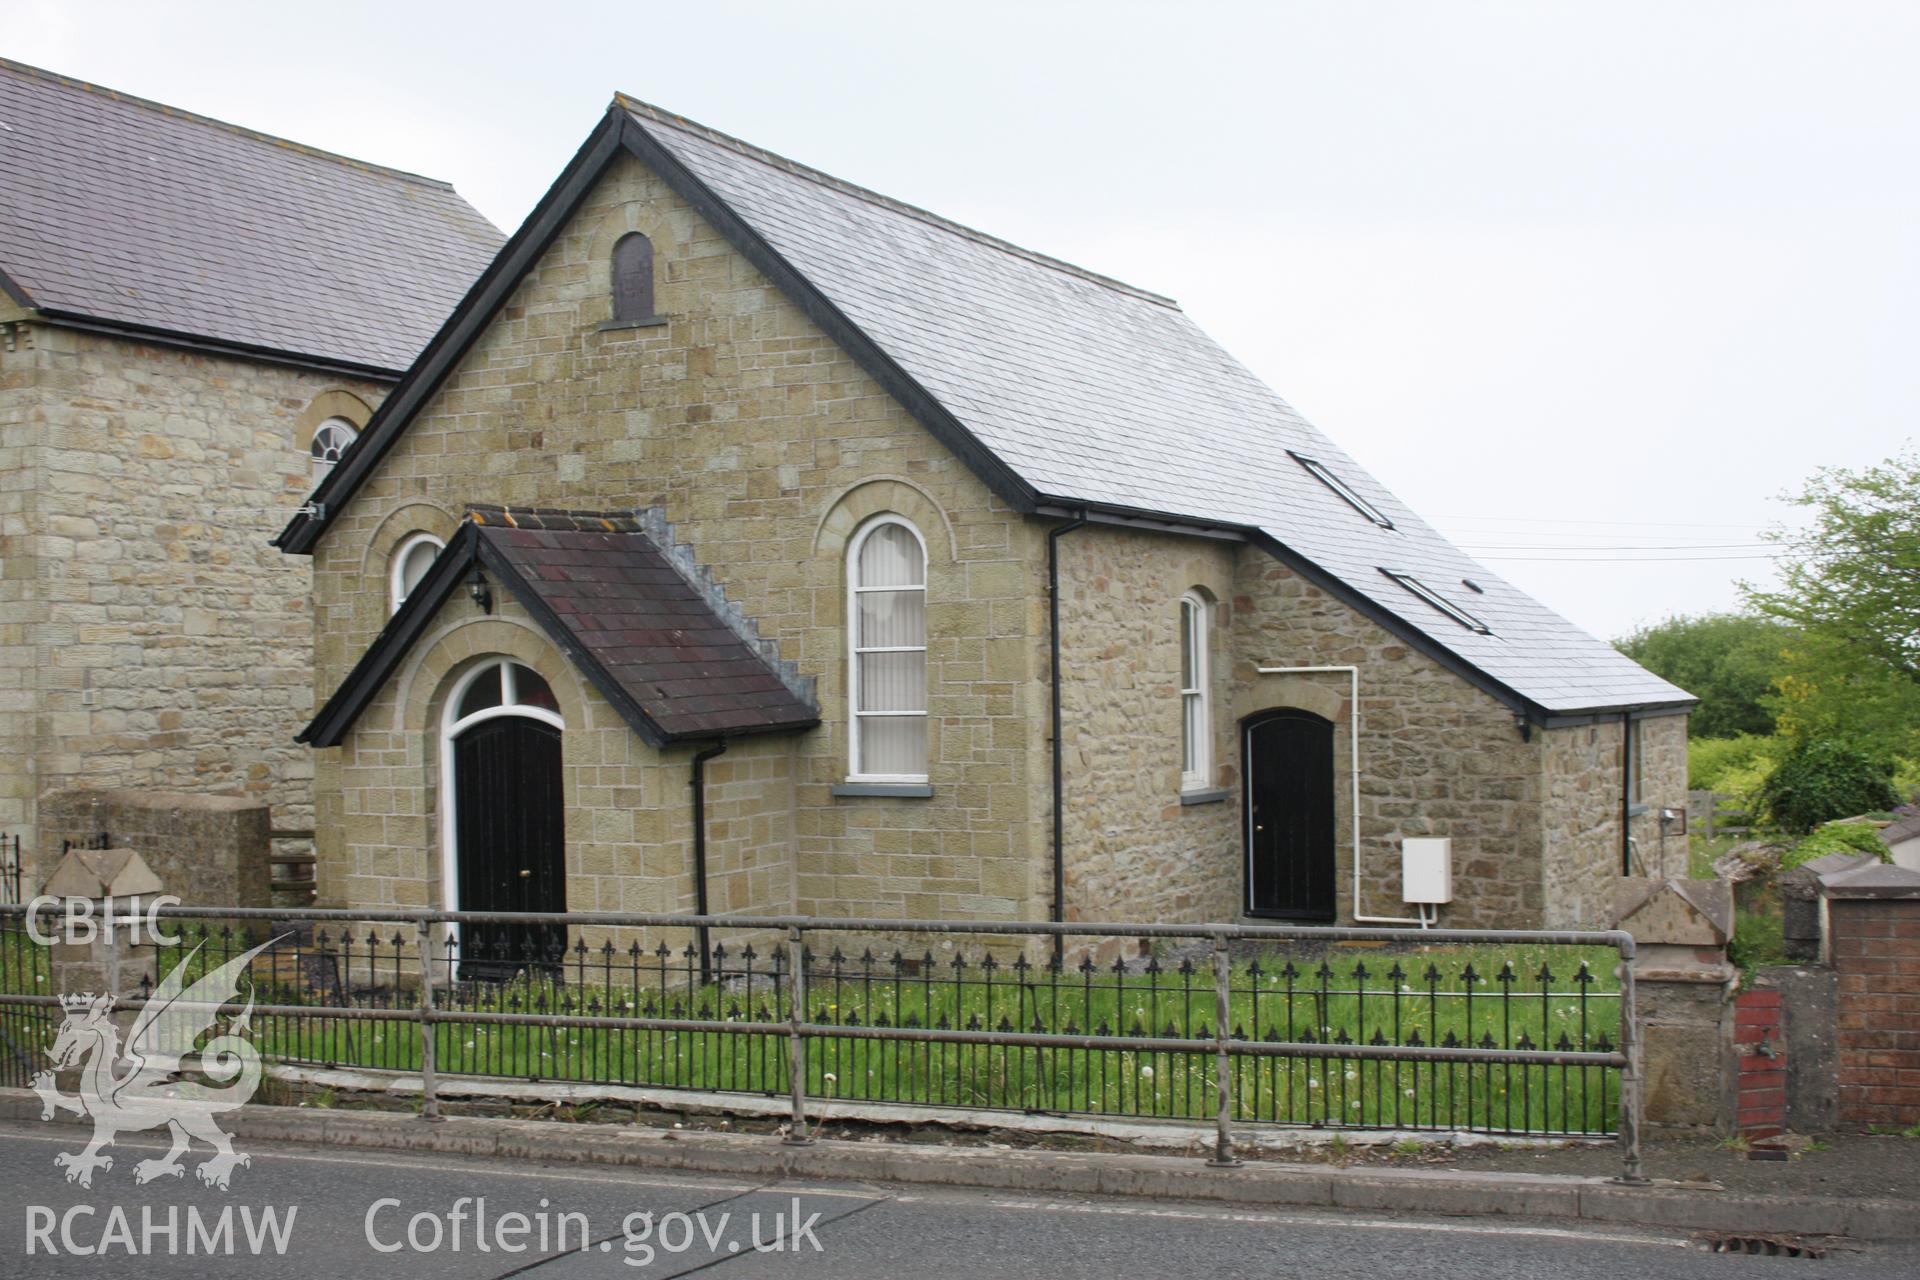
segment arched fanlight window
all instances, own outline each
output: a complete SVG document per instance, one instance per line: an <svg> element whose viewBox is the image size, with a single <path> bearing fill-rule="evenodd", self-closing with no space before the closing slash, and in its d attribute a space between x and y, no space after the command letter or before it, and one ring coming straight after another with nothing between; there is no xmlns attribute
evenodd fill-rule
<svg viewBox="0 0 1920 1280"><path fill-rule="evenodd" d="M654 249L648 237L637 231L624 236L615 244L612 257L612 319L614 323L638 323L655 319L654 304Z"/></svg>
<svg viewBox="0 0 1920 1280"><path fill-rule="evenodd" d="M315 431L310 446L314 481L316 485L325 479L357 436L357 431L351 423L341 417L326 419Z"/></svg>
<svg viewBox="0 0 1920 1280"><path fill-rule="evenodd" d="M857 533L849 548L851 758L850 778L857 781L924 782L927 776L927 716L926 549L918 529L899 516L885 515L874 518Z"/></svg>
<svg viewBox="0 0 1920 1280"><path fill-rule="evenodd" d="M1181 660L1180 673L1183 754L1182 790L1204 790L1211 785L1212 764L1211 755L1212 730L1209 685L1209 612L1206 601L1198 592L1188 592L1179 603L1179 620Z"/></svg>
<svg viewBox="0 0 1920 1280"><path fill-rule="evenodd" d="M391 563L390 598L391 611L397 612L421 581L444 545L440 539L429 533L416 533L403 540L394 553Z"/></svg>
<svg viewBox="0 0 1920 1280"><path fill-rule="evenodd" d="M531 715L563 729L557 701L547 681L531 668L508 659L493 659L482 664L457 683L448 702L446 736L453 737L488 713Z"/></svg>

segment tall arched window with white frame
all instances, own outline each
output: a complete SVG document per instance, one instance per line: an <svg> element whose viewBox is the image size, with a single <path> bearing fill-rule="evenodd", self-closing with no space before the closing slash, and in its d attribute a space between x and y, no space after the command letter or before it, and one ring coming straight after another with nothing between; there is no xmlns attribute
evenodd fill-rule
<svg viewBox="0 0 1920 1280"><path fill-rule="evenodd" d="M927 777L927 714L926 549L918 529L898 515L879 515L857 531L848 552L851 721L850 781L923 783Z"/></svg>
<svg viewBox="0 0 1920 1280"><path fill-rule="evenodd" d="M1188 592L1179 603L1179 622L1181 649L1180 682L1183 752L1181 787L1186 791L1204 790L1212 784L1212 724L1209 687L1209 610L1206 600L1197 592Z"/></svg>

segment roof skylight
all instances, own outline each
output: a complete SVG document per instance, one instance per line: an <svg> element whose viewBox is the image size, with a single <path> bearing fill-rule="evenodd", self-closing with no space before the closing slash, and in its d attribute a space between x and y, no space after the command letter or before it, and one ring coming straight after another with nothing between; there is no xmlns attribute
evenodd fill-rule
<svg viewBox="0 0 1920 1280"><path fill-rule="evenodd" d="M1485 635L1493 634L1486 624L1470 613L1449 601L1411 574L1390 570L1383 567L1379 570L1385 575L1438 611L1475 633Z"/></svg>
<svg viewBox="0 0 1920 1280"><path fill-rule="evenodd" d="M1395 528L1393 521L1349 486L1324 465L1315 459L1292 451L1287 451L1301 466L1369 520L1382 528L1391 530Z"/></svg>

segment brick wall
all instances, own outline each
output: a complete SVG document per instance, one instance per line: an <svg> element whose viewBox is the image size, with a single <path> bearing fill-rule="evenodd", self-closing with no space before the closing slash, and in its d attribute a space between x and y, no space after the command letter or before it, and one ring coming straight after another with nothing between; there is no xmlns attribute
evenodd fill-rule
<svg viewBox="0 0 1920 1280"><path fill-rule="evenodd" d="M1734 1038L1738 1069L1736 1125L1749 1138L1770 1138L1779 1134L1787 1125L1787 1053L1782 992L1772 989L1759 988L1743 991L1735 998Z"/></svg>
<svg viewBox="0 0 1920 1280"><path fill-rule="evenodd" d="M1920 899L1831 899L1828 904L1828 946L1838 985L1837 1054L1840 1123L1847 1127L1877 1125L1903 1128L1920 1122Z"/></svg>

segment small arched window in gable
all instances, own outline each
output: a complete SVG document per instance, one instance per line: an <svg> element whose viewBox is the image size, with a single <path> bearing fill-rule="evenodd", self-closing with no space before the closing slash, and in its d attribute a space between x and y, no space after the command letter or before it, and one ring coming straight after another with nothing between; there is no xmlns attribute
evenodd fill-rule
<svg viewBox="0 0 1920 1280"><path fill-rule="evenodd" d="M325 421L316 429L310 444L314 483L317 484L325 479L357 436L357 431L346 419L335 417Z"/></svg>
<svg viewBox="0 0 1920 1280"><path fill-rule="evenodd" d="M410 594L417 588L445 544L431 533L417 533L402 541L392 559L390 590L391 612L397 612Z"/></svg>
<svg viewBox="0 0 1920 1280"><path fill-rule="evenodd" d="M622 237L614 246L612 258L612 323L617 324L642 324L657 320L654 310L654 249L648 237L637 231Z"/></svg>

